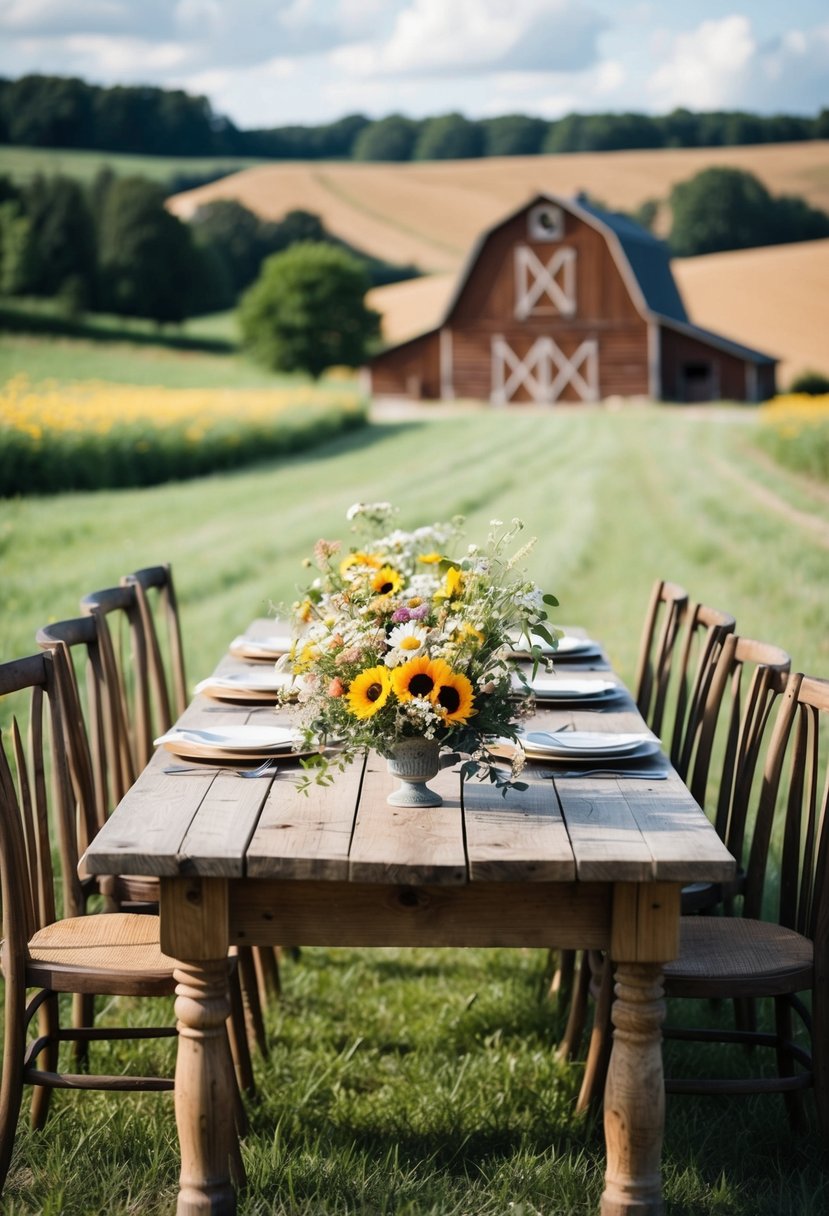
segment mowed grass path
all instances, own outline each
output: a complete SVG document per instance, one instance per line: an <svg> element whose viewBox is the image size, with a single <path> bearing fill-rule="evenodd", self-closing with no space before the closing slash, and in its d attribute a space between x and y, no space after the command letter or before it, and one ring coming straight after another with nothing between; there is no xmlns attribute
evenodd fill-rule
<svg viewBox="0 0 829 1216"><path fill-rule="evenodd" d="M0 656L7 658L30 651L38 624L75 613L79 596L142 564L172 560L182 604L191 680L209 673L231 636L251 618L292 597L307 574L300 564L318 536L345 536L344 512L354 500L391 499L400 506L403 527L463 512L470 540L482 536L491 518L520 516L538 541L528 564L538 580L561 599L560 621L581 623L605 642L618 669L631 678L645 603L653 578L670 575L706 601L735 612L741 630L785 645L797 666L829 676L829 552L821 531L804 526L796 511L829 523L827 493L771 466L752 451L753 413L632 408L612 411L493 412L380 424L308 456L242 473L147 490L0 503L2 559ZM285 964L283 1002L270 1010L271 1057L257 1068L261 1094L245 1149L250 1186L239 1207L243 1216L380 1216L578 1216L598 1210L604 1148L600 1126L573 1120L570 1107L580 1075L552 1058L561 1015L542 998L545 960L541 951L305 951L298 964ZM22 1131L3 1206L6 1213L162 1213L173 1209L177 1175L175 1128L170 1099L58 1094L44 1135ZM668 1216L817 1216L829 1207L825 1156L813 1126L801 1137L789 1133L780 1098L669 1101L665 1155Z"/></svg>

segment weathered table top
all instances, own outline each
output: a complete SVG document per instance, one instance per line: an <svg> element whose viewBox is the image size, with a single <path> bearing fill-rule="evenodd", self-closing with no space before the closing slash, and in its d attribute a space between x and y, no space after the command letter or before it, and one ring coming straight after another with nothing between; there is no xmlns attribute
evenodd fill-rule
<svg viewBox="0 0 829 1216"><path fill-rule="evenodd" d="M164 769L187 763L161 748L88 850L84 861L88 872L238 878L264 878L449 885L482 882L686 882L728 879L735 866L707 819L672 769L665 780L584 776L556 779L551 766L530 762L522 776L530 788L502 796L489 782L461 781L457 768L444 770L429 784L443 795L443 806L426 810L390 807L385 798L395 785L382 758L372 753L335 778L333 785L298 791L296 761L286 764L275 777L246 780L207 766L195 773L166 774ZM593 731L641 731L646 729L632 700L623 688L604 709L566 708L540 703L527 726L550 731L566 724ZM289 724L290 713L272 706L232 704L197 695L179 724L212 729L231 723ZM591 670L563 664L583 678L613 679L608 668ZM226 656L216 673L245 669L247 663ZM248 632L273 633L273 622L259 621Z"/></svg>

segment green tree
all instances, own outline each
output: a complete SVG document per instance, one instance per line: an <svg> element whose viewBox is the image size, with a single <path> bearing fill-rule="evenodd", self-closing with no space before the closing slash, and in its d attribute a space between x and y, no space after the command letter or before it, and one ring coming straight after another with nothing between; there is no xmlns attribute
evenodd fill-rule
<svg viewBox="0 0 829 1216"><path fill-rule="evenodd" d="M198 255L189 227L165 209L163 193L157 185L142 177L116 179L107 191L103 201L100 228L100 265L105 304L112 312L150 318L160 323L178 322L198 307L192 284L200 280Z"/></svg>
<svg viewBox="0 0 829 1216"><path fill-rule="evenodd" d="M32 278L35 254L30 222L23 213L19 201L7 197L0 205L0 294L12 295L24 292Z"/></svg>
<svg viewBox="0 0 829 1216"><path fill-rule="evenodd" d="M375 122L370 123L360 131L353 143L353 158L360 161L380 161L401 162L411 160L418 131L418 124L412 120L399 115L392 115Z"/></svg>
<svg viewBox="0 0 829 1216"><path fill-rule="evenodd" d="M539 153L549 125L546 120L517 114L513 114L482 120L480 124L484 134L484 156L504 156L531 155Z"/></svg>
<svg viewBox="0 0 829 1216"><path fill-rule="evenodd" d="M474 158L483 155L484 147L484 137L482 129L478 123L469 120L459 113L452 113L425 120L413 151L413 158L417 160L460 159Z"/></svg>
<svg viewBox="0 0 829 1216"><path fill-rule="evenodd" d="M260 276L240 302L239 319L243 342L255 359L273 370L288 371L307 370L315 379L328 367L339 365L357 367L364 361L368 342L379 333L379 315L366 306L364 298L369 283L364 266L344 251L325 243L301 242L267 259Z"/></svg>
<svg viewBox="0 0 829 1216"><path fill-rule="evenodd" d="M48 177L37 175L22 192L23 210L30 224L34 253L29 265L28 280L19 290L42 296L55 296L70 279L76 299L86 308L95 301L97 270L96 234L92 212L82 187L74 179L60 175Z"/></svg>
<svg viewBox="0 0 829 1216"><path fill-rule="evenodd" d="M683 256L811 239L829 234L829 216L810 207L804 200L786 196L775 200L762 182L749 172L730 167L713 167L701 171L691 178L674 186L670 195L672 218L670 244L674 253Z"/></svg>

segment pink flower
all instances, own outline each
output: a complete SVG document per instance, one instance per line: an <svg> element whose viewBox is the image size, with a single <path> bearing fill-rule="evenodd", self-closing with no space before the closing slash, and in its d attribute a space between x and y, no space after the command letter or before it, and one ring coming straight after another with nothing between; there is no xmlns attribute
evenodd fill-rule
<svg viewBox="0 0 829 1216"><path fill-rule="evenodd" d="M333 698L335 698L343 696L346 690L343 681L338 677L333 677L330 682L328 688L328 694Z"/></svg>

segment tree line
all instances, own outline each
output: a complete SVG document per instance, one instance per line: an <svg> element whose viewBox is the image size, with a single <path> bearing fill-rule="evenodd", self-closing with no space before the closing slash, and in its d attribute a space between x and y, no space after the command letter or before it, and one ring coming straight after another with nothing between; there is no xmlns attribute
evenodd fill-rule
<svg viewBox="0 0 829 1216"><path fill-rule="evenodd" d="M572 114L553 121L518 113L474 120L455 112L417 120L396 113L374 121L359 113L317 126L293 125L263 129L241 130L228 118L215 114L207 98L149 86L96 86L74 77L29 75L16 79L0 79L0 143L26 146L85 149L150 155L255 157L266 159L345 159L396 162L649 148L707 147L800 141L829 138L829 108L814 117L783 115L764 116L740 111L692 112L682 107L660 117L638 113Z"/></svg>
<svg viewBox="0 0 829 1216"><path fill-rule="evenodd" d="M416 275L414 267L396 267L352 249L328 231L318 216L302 210L289 211L279 222L265 221L235 200L218 200L200 207L188 223L166 210L164 189L143 177L119 177L103 169L88 188L67 175L37 176L21 187L0 176L0 295L54 298L68 317L92 311L147 318L162 324L234 307L242 293L257 279L264 261L298 243L316 243L337 247L359 264L370 287Z"/></svg>

